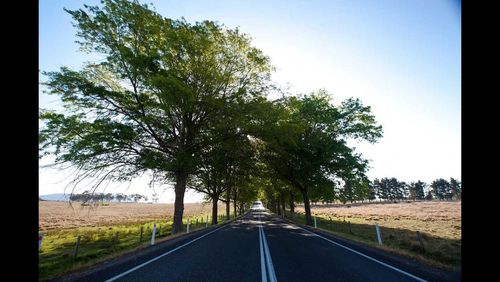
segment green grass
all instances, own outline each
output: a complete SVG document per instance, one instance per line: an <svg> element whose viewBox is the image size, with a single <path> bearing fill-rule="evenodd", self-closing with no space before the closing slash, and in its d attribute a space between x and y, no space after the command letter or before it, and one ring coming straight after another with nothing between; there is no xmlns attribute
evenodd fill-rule
<svg viewBox="0 0 500 282"><path fill-rule="evenodd" d="M82 228L67 230L54 231L44 234L41 250L39 252L39 274L40 280L46 280L63 274L69 271L95 264L104 260L121 255L126 252L146 247L150 244L153 230L153 224L156 223L156 230L155 239L165 238L172 235L172 220L159 220L147 222L135 223L87 228ZM195 217L191 217L190 228L190 232L198 229L205 228L206 214ZM81 236L79 249L76 258L74 256L75 247L78 236ZM219 224L226 222L225 215L221 215L217 218ZM142 242L140 241L141 225L143 228L143 233ZM187 219L184 219L184 233L186 230ZM195 223L198 218L198 224ZM233 214L230 218L234 218Z"/></svg>
<svg viewBox="0 0 500 282"><path fill-rule="evenodd" d="M418 241L416 231L400 228L392 228L380 226L383 245L379 245L378 242L374 224L359 223L354 221L350 223L350 230L348 221L338 220L325 216L317 216L317 225L319 229L326 231L347 239L364 243L374 247L382 249L386 251L402 255L407 256L433 266L448 270L456 270L460 268L461 262L461 240L434 236L426 233L421 233L424 249L422 250ZM295 222L301 224L305 224L305 214L299 213L295 213ZM288 217L291 214L287 213Z"/></svg>

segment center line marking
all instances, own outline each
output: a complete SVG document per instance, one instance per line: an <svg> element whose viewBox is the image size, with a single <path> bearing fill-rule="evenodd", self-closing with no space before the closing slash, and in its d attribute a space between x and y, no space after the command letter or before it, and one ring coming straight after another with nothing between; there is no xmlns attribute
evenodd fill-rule
<svg viewBox="0 0 500 282"><path fill-rule="evenodd" d="M260 237L264 246L264 251L266 262L268 272L269 276L269 281L273 282L277 282L277 280L272 262L272 260L269 249L263 226L262 225L261 217L259 215L259 220L260 224L259 225ZM261 264L262 262L262 251L261 253ZM263 278L262 281L268 281ZM261 265L261 270L262 268L262 263ZM261 249L262 249L262 245L261 244Z"/></svg>

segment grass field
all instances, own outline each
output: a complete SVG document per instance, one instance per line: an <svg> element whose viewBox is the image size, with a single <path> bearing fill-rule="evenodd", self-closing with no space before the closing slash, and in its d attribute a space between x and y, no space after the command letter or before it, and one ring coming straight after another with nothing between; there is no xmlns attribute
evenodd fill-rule
<svg viewBox="0 0 500 282"><path fill-rule="evenodd" d="M336 205L315 205L311 207L313 215L317 216L318 227L347 238L367 243L371 245L418 259L436 266L448 269L459 269L461 262L461 201L447 202L432 201L428 202L375 203ZM375 222L380 226L382 236L383 246L378 246L375 228ZM304 210L302 206L298 206L296 210L301 213L296 217L299 223L305 223ZM422 249L417 237L417 230L421 235L424 249Z"/></svg>
<svg viewBox="0 0 500 282"><path fill-rule="evenodd" d="M174 204L154 204L132 203L111 203L106 206L99 206L95 207L83 206L79 203L74 203L70 206L68 202L45 201L39 201L39 230L43 232L47 232L86 227L94 227L123 224L146 222L157 220L171 219L173 216L174 208ZM203 214L210 214L212 207L211 203L206 204L196 203L184 203L184 216L191 216ZM219 204L219 213L225 212L225 205Z"/></svg>
<svg viewBox="0 0 500 282"><path fill-rule="evenodd" d="M147 246L151 239L153 222L157 227L156 239L161 240L171 235L173 204L153 204L115 203L94 208L84 207L77 203L70 207L67 202L40 201L39 206L39 230L45 235L39 255L39 273L42 280L64 272L98 262L123 253ZM401 203L372 203L344 205L312 205L312 211L317 217L318 227L343 237L362 242L392 252L403 254L439 267L457 269L461 262L461 202L403 202ZM207 215L211 214L211 204L185 204L184 219L191 218L190 230L204 227ZM377 222L381 228L383 245L378 245L374 226ZM416 230L422 234L424 250L422 251L416 237ZM77 236L81 236L77 258L73 258ZM305 219L303 214L296 214L297 223L304 223ZM219 204L219 214L225 214L225 205ZM295 211L303 213L303 207L297 206ZM143 239L141 243L140 236L141 225L143 229Z"/></svg>
<svg viewBox="0 0 500 282"><path fill-rule="evenodd" d="M110 203L109 206L102 206L91 208L82 206L78 203L74 203L72 207L66 202L40 201L39 206L39 229L44 235L41 249L39 253L39 276L42 281L65 272L111 258L126 252L145 247L149 245L152 237L153 224L156 223L156 230L155 239L160 240L171 235L173 211L173 204ZM184 211L184 232L186 228L187 220L190 219L190 231L206 227L207 214L210 222L211 204L198 204L185 204ZM219 221L223 222L225 215L225 205L219 204ZM74 255L77 237L80 236L80 244L76 258ZM142 228L142 241L141 238L141 226Z"/></svg>

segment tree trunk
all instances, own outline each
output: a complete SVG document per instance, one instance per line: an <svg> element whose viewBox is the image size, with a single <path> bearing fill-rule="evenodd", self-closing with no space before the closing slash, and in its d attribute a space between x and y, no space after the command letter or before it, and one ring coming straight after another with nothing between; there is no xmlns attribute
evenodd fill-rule
<svg viewBox="0 0 500 282"><path fill-rule="evenodd" d="M240 201L239 206L239 215L242 215L243 214L244 204L244 203Z"/></svg>
<svg viewBox="0 0 500 282"><path fill-rule="evenodd" d="M281 200L281 196L278 196L277 200L276 201L276 206L277 214L280 215L281 215L281 209L280 204Z"/></svg>
<svg viewBox="0 0 500 282"><path fill-rule="evenodd" d="M238 190L234 189L233 207L234 211L234 217L238 216L237 215L237 191Z"/></svg>
<svg viewBox="0 0 500 282"><path fill-rule="evenodd" d="M281 210L283 214L284 216L285 214L285 198L283 194L281 197Z"/></svg>
<svg viewBox="0 0 500 282"><path fill-rule="evenodd" d="M187 174L182 172L176 172L175 196L174 209L174 218L172 234L175 234L182 231L183 227L183 223L182 222L184 205L183 201L186 188Z"/></svg>
<svg viewBox="0 0 500 282"><path fill-rule="evenodd" d="M293 218L294 210L294 196L292 192L290 194L290 199L289 203L290 207L290 211L292 215Z"/></svg>
<svg viewBox="0 0 500 282"><path fill-rule="evenodd" d="M309 198L307 194L307 190L303 191L302 192L304 204L304 206L306 217L306 225L312 226L312 219L311 214L310 203Z"/></svg>
<svg viewBox="0 0 500 282"><path fill-rule="evenodd" d="M218 220L218 197L212 197L212 225L216 225L218 223L217 218Z"/></svg>
<svg viewBox="0 0 500 282"><path fill-rule="evenodd" d="M230 191L229 189L226 193L226 220L229 220L230 218Z"/></svg>

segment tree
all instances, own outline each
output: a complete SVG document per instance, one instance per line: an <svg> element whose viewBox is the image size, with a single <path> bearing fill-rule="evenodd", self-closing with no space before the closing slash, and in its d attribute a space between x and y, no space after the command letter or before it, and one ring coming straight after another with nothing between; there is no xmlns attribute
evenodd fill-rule
<svg viewBox="0 0 500 282"><path fill-rule="evenodd" d="M344 204L348 201L352 202L354 199L354 194L352 185L351 181L347 180L345 180L342 189L339 189L338 197L340 201Z"/></svg>
<svg viewBox="0 0 500 282"><path fill-rule="evenodd" d="M87 190L85 191L81 194L81 198L82 204L87 204L91 201L93 196L91 192Z"/></svg>
<svg viewBox="0 0 500 282"><path fill-rule="evenodd" d="M376 178L373 183L373 188L376 196L380 201L383 199L387 199L387 197L386 190L382 181Z"/></svg>
<svg viewBox="0 0 500 282"><path fill-rule="evenodd" d="M433 181L430 186L431 186L434 197L440 200L447 199L451 199L452 197L451 189L450 187L450 183L446 180L442 178Z"/></svg>
<svg viewBox="0 0 500 282"><path fill-rule="evenodd" d="M456 199L460 200L461 198L461 182L453 178L450 178L450 188L451 192L455 198Z"/></svg>
<svg viewBox="0 0 500 282"><path fill-rule="evenodd" d="M114 195L111 193L107 193L106 195L105 193L104 199L109 202L113 200L114 199Z"/></svg>
<svg viewBox="0 0 500 282"><path fill-rule="evenodd" d="M199 192L204 193L212 200L212 212L213 224L217 224L217 203L224 195L226 204L226 215L229 220L231 198L233 198L234 210L236 215L237 192L238 193L237 185L246 180L246 177L253 171L256 161L254 149L250 139L242 128L245 128L246 114L249 109L246 104L250 101L239 100L237 101L228 101L226 107L220 111L223 118L212 123L212 130L206 136L210 141L211 145L204 148L200 153L199 158L200 165L198 171L194 173L190 182L189 187Z"/></svg>
<svg viewBox="0 0 500 282"><path fill-rule="evenodd" d="M416 182L412 182L408 185L409 195L410 199L415 200L423 200L425 196L424 191L426 184L420 180Z"/></svg>
<svg viewBox="0 0 500 282"><path fill-rule="evenodd" d="M203 137L211 130L211 122L221 119L220 113L226 102L252 96L258 96L266 90L271 69L268 58L259 50L250 45L250 38L237 30L232 30L213 22L207 21L190 24L183 20L167 19L137 1L115 0L102 0L103 7L83 5L87 10L66 10L73 18L82 49L87 52L96 52L104 55L104 61L87 64L80 72L62 66L61 71L44 73L49 78L45 84L52 94L59 95L67 111L63 113L42 111L39 118L46 123L40 134L42 156L48 154L56 154L56 164L69 164L79 171L74 183L89 177L98 179L92 189L96 188L104 181L128 181L144 173L151 173L154 180L160 183L175 182L175 195L173 233L182 230L183 201L188 177L196 171L199 153L210 144L208 139Z"/></svg>
<svg viewBox="0 0 500 282"><path fill-rule="evenodd" d="M133 198L133 201L136 202L137 202L143 198L144 198L144 196L136 193L137 194L133 194L132 193L131 198Z"/></svg>
<svg viewBox="0 0 500 282"><path fill-rule="evenodd" d="M118 195L117 193L115 197L118 202L122 202L122 201L126 200L126 196L124 194L120 193Z"/></svg>
<svg viewBox="0 0 500 282"><path fill-rule="evenodd" d="M256 185L254 180L256 176L250 175L246 178L246 181L244 181L239 184L237 197L239 212L240 215L243 214L243 211L249 208L252 202L259 198L260 186Z"/></svg>
<svg viewBox="0 0 500 282"><path fill-rule="evenodd" d="M364 200L369 198L371 193L372 193L370 181L365 177L357 179L353 178L354 179L348 179L344 180L344 185L342 186L338 185L336 198L337 197L344 205L347 201L351 202L357 201Z"/></svg>
<svg viewBox="0 0 500 282"><path fill-rule="evenodd" d="M367 198L370 202L371 201L376 199L376 194L377 192L375 187L375 183L373 182L369 182L368 185L368 189Z"/></svg>
<svg viewBox="0 0 500 282"><path fill-rule="evenodd" d="M427 193L426 197L425 195L425 200L432 200L433 198L431 191L429 190Z"/></svg>
<svg viewBox="0 0 500 282"><path fill-rule="evenodd" d="M397 179L393 177L394 178L383 178L378 182L381 198L387 200L395 201L402 198L403 193L400 189L402 185L400 183Z"/></svg>
<svg viewBox="0 0 500 282"><path fill-rule="evenodd" d="M263 158L282 180L287 182L302 194L306 215L306 224L312 225L309 196L315 191L334 186L335 179L348 179L354 182L362 182L366 177L367 162L351 148L346 145L346 138L375 142L382 134L381 126L377 125L369 107L364 107L358 99L348 99L339 106L330 105L330 96L326 91L321 90L315 93L300 98L294 97L285 97L276 103L278 113L275 119L271 119L266 133L260 136L265 142L267 149L263 151Z"/></svg>
<svg viewBox="0 0 500 282"><path fill-rule="evenodd" d="M154 203L158 203L159 199L159 195L157 193L153 193L152 196L152 202Z"/></svg>
<svg viewBox="0 0 500 282"><path fill-rule="evenodd" d="M226 191L228 187L225 182L225 177L224 172L225 164L222 160L224 155L220 152L213 152L217 149L213 150L209 150L202 156L203 160L203 164L201 165L200 170L188 183L189 187L197 191L205 194L212 201L212 224L217 224L218 214L218 202L222 194Z"/></svg>

